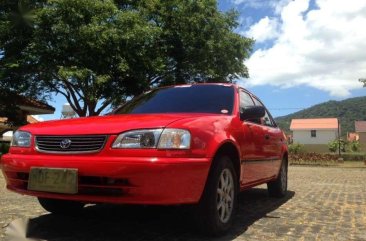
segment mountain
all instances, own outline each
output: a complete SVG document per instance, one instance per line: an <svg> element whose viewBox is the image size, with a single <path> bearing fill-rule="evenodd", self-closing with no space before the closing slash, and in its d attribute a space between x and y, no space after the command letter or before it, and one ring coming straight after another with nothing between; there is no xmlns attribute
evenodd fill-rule
<svg viewBox="0 0 366 241"><path fill-rule="evenodd" d="M288 133L290 133L289 129L292 119L317 118L340 118L342 136L345 136L349 132L355 132L354 121L359 120L366 120L366 96L360 97L351 98L340 101L331 101L325 102L297 112L284 116L275 118L276 122L282 129Z"/></svg>

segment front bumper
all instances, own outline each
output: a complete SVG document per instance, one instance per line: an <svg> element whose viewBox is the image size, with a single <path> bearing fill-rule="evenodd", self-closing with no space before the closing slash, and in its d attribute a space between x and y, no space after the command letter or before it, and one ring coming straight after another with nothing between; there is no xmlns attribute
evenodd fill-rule
<svg viewBox="0 0 366 241"><path fill-rule="evenodd" d="M178 158L160 157L156 158L146 157L122 157L88 156L40 155L7 154L2 156L1 165L2 171L5 177L8 189L18 193L40 197L80 201L87 203L114 203L167 205L197 203L201 197L209 171L211 160L208 158ZM63 194L31 191L27 190L28 176L31 167L72 168L78 169L79 182L78 187L79 192L76 194Z"/></svg>

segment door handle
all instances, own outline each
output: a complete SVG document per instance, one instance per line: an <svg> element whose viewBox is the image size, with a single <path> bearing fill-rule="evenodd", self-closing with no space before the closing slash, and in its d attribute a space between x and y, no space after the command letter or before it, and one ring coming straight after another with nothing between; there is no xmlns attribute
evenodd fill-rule
<svg viewBox="0 0 366 241"><path fill-rule="evenodd" d="M270 139L270 135L269 134L265 134L265 139L268 140Z"/></svg>

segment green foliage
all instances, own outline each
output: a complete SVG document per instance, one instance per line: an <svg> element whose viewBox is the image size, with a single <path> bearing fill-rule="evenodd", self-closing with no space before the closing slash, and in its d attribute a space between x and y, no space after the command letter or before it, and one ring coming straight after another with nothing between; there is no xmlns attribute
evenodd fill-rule
<svg viewBox="0 0 366 241"><path fill-rule="evenodd" d="M354 121L359 120L366 120L366 97L358 97L354 98L350 98L342 101L330 101L320 104L311 107L295 113L285 116L276 118L277 124L284 130L289 133L290 132L289 128L292 119L313 118L339 118L341 127L341 135L344 136L349 132L354 132Z"/></svg>
<svg viewBox="0 0 366 241"><path fill-rule="evenodd" d="M342 140L342 138L340 141L336 140L333 141L328 143L328 147L331 152L338 152L339 144L340 146L341 152L356 152L360 151L360 144L358 141L354 141L350 142L346 140Z"/></svg>
<svg viewBox="0 0 366 241"><path fill-rule="evenodd" d="M298 143L293 143L288 145L288 149L290 154L299 154L304 152L303 145L302 145Z"/></svg>
<svg viewBox="0 0 366 241"><path fill-rule="evenodd" d="M351 141L353 142L349 142L349 148L351 152L358 152L360 151L360 147L361 147L359 142L357 141Z"/></svg>
<svg viewBox="0 0 366 241"><path fill-rule="evenodd" d="M338 151L338 145L339 147L338 142L337 140L334 141L332 141L328 143L328 147L330 152L334 152L333 153Z"/></svg>
<svg viewBox="0 0 366 241"><path fill-rule="evenodd" d="M0 57L0 77L3 87L36 97L46 97L51 93L62 94L79 116L97 115L109 105L116 105L128 97L137 95L151 88L164 85L198 82L230 82L239 77L248 77L248 72L243 61L249 57L253 41L233 32L238 25L236 13L231 11L224 13L218 11L216 0L190 0L186 1L170 0L123 1L119 0L38 0L34 1L18 0L0 1Z"/></svg>
<svg viewBox="0 0 366 241"><path fill-rule="evenodd" d="M342 152L346 152L348 149L348 143L349 145L348 141L346 141L341 139L339 140L335 140L328 143L328 147L330 152L338 152L339 150L339 146L341 151Z"/></svg>
<svg viewBox="0 0 366 241"><path fill-rule="evenodd" d="M16 99L19 98L18 96L13 93L12 93L1 88L0 89L0 117L6 117L7 119L6 124L9 126L18 126L26 124L26 120L21 116L21 113L19 109L16 104Z"/></svg>

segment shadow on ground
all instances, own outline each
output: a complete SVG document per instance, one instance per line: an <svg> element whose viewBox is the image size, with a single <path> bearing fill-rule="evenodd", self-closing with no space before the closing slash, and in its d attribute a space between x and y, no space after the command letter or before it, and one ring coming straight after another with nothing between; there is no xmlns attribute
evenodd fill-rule
<svg viewBox="0 0 366 241"><path fill-rule="evenodd" d="M192 208L188 207L154 207L103 205L95 205L85 208L83 212L76 216L59 216L51 214L44 215L28 220L27 237L37 239L53 241L74 241L86 240L90 241L105 240L115 241L126 240L213 240L198 233L191 220ZM296 193L290 190L285 198L277 199L268 197L266 189L261 189L257 188L246 191L240 194L239 199L239 207L236 213L234 226L228 234L217 240L231 240L245 232L249 226L259 219L266 218L281 218L268 215L269 213L278 208L292 198Z"/></svg>

